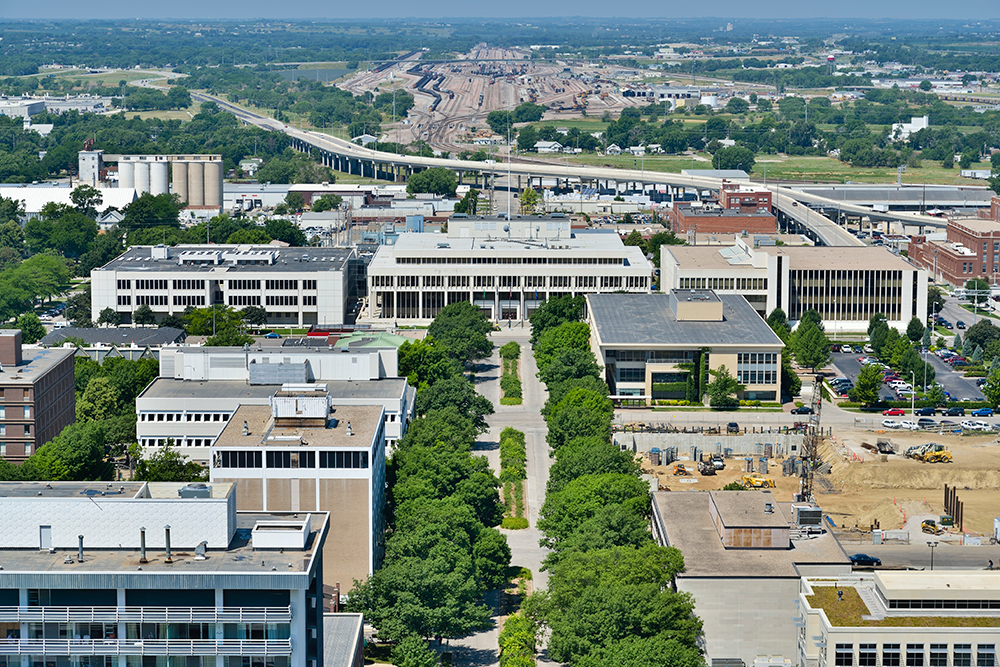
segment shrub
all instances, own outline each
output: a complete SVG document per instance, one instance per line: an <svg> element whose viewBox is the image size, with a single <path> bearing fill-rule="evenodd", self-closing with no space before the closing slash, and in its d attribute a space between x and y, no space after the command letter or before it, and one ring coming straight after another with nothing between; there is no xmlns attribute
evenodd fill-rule
<svg viewBox="0 0 1000 667"><path fill-rule="evenodd" d="M530 526L527 518L519 517L506 517L502 519L501 528L505 529L514 530L526 529Z"/></svg>
<svg viewBox="0 0 1000 667"><path fill-rule="evenodd" d="M507 360L517 360L520 355L520 346L516 341L511 341L503 345L499 350L499 354L502 359Z"/></svg>

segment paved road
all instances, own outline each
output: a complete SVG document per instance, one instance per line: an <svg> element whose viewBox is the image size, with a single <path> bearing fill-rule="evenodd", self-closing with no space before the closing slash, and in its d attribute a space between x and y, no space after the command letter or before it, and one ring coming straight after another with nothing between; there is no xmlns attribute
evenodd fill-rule
<svg viewBox="0 0 1000 667"><path fill-rule="evenodd" d="M906 545L861 545L845 543L843 547L848 554L863 553L882 559L883 567L892 568L905 568L930 569L930 554L931 550L924 540ZM934 550L934 570L952 570L985 569L990 558L995 564L1000 563L1000 546L961 546L940 543Z"/></svg>
<svg viewBox="0 0 1000 667"><path fill-rule="evenodd" d="M925 355L926 360L935 370L936 378L952 396L956 396L960 398L971 398L975 400L982 397L982 393L975 383L975 379L965 378L963 373L959 370L954 370L934 354L929 353ZM855 382L861 368L859 358L860 354L845 354L833 353L833 366L839 374L849 377ZM886 386L881 393L884 396L889 396L893 393ZM903 378L910 383L912 378ZM918 378L918 383L923 381Z"/></svg>

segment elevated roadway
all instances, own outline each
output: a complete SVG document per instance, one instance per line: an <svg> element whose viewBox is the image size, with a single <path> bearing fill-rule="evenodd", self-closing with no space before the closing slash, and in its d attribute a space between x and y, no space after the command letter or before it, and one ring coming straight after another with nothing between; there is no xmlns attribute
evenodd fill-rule
<svg viewBox="0 0 1000 667"><path fill-rule="evenodd" d="M480 174L501 174L508 172L519 190L534 179L546 178L567 181L571 179L597 187L617 189L619 185L663 185L677 188L718 189L723 185L721 179L664 172L551 163L527 162L500 163L402 155L368 149L339 138L316 132L302 130L246 110L218 97L200 93L192 93L192 97L200 101L212 101L247 123L270 130L282 132L291 138L296 149L309 152L321 160L324 165L339 171L392 181L401 181L416 171L433 167L441 167L456 171L461 175L468 173L478 180ZM815 211L807 211L806 207L838 210L849 215L894 222L922 231L925 227L944 228L946 220L916 213L898 212L879 212L867 207L788 187L768 184L767 188L775 193L776 207L781 214L794 221L819 243L826 245L863 245L859 241L828 218Z"/></svg>

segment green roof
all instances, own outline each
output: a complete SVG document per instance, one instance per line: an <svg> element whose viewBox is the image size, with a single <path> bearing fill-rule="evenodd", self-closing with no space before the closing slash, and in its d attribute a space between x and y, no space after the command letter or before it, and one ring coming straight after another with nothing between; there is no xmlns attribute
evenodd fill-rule
<svg viewBox="0 0 1000 667"><path fill-rule="evenodd" d="M359 331L344 336L338 339L334 346L336 348L390 347L398 348L405 342L413 340L407 337L391 334L384 332L369 332Z"/></svg>

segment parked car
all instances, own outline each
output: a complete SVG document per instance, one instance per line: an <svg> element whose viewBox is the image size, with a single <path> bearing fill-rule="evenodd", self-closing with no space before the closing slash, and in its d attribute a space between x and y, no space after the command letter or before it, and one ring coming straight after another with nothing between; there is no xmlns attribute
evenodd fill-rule
<svg viewBox="0 0 1000 667"><path fill-rule="evenodd" d="M882 421L881 425L885 428L892 429L896 429L900 427L899 422L889 419L887 419Z"/></svg>
<svg viewBox="0 0 1000 667"><path fill-rule="evenodd" d="M865 346L864 344L863 350L864 352L870 354L874 352L873 348L870 344L866 344Z"/></svg>
<svg viewBox="0 0 1000 667"><path fill-rule="evenodd" d="M737 422L731 422L727 424L727 433L738 434L740 430Z"/></svg>
<svg viewBox="0 0 1000 667"><path fill-rule="evenodd" d="M849 558L853 566L866 567L877 567L881 566L881 559L860 553L849 556Z"/></svg>
<svg viewBox="0 0 1000 667"><path fill-rule="evenodd" d="M975 422L971 420L964 420L960 422L961 429L966 430L979 430L979 429Z"/></svg>
<svg viewBox="0 0 1000 667"><path fill-rule="evenodd" d="M904 420L900 422L900 428L908 430L918 430L920 427L917 422L909 420Z"/></svg>
<svg viewBox="0 0 1000 667"><path fill-rule="evenodd" d="M976 385L977 387L981 387L986 384L987 380L987 378L983 377L976 379Z"/></svg>
<svg viewBox="0 0 1000 667"><path fill-rule="evenodd" d="M275 332L268 332L264 337L264 338L269 339L279 339L283 337L279 334Z"/></svg>
<svg viewBox="0 0 1000 667"><path fill-rule="evenodd" d="M802 415L809 415L814 414L814 410L808 406L803 406L794 408L790 412L791 414Z"/></svg>
<svg viewBox="0 0 1000 667"><path fill-rule="evenodd" d="M882 412L883 416L901 416L905 415L905 411L901 408L889 408Z"/></svg>
<svg viewBox="0 0 1000 667"><path fill-rule="evenodd" d="M988 431L992 430L992 426L990 423L983 421L974 421L973 424L973 430L984 431Z"/></svg>
<svg viewBox="0 0 1000 667"><path fill-rule="evenodd" d="M964 321L958 320L955 324L958 329L964 330L966 327Z"/></svg>
<svg viewBox="0 0 1000 667"><path fill-rule="evenodd" d="M961 407L954 406L946 409L942 414L944 416L965 416L965 409Z"/></svg>
<svg viewBox="0 0 1000 667"><path fill-rule="evenodd" d="M938 425L940 427L946 429L953 429L956 425L955 421L947 420L941 420Z"/></svg>
<svg viewBox="0 0 1000 667"><path fill-rule="evenodd" d="M970 414L974 417L992 417L994 413L991 408L980 408L972 411Z"/></svg>
<svg viewBox="0 0 1000 667"><path fill-rule="evenodd" d="M854 350L848 345L842 345L840 349L841 354L842 353L847 353L849 354L854 352Z"/></svg>
<svg viewBox="0 0 1000 667"><path fill-rule="evenodd" d="M914 415L921 416L932 416L936 415L936 409L933 407L922 407L914 410Z"/></svg>
<svg viewBox="0 0 1000 667"><path fill-rule="evenodd" d="M963 359L959 359L952 362L951 365L956 368L961 367L970 366L971 363Z"/></svg>
<svg viewBox="0 0 1000 667"><path fill-rule="evenodd" d="M831 352L838 353L841 351L841 347L837 344L833 344L831 347Z"/></svg>
<svg viewBox="0 0 1000 667"><path fill-rule="evenodd" d="M937 424L935 420L926 417L925 418L921 418L916 422L920 428L934 428Z"/></svg>

